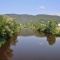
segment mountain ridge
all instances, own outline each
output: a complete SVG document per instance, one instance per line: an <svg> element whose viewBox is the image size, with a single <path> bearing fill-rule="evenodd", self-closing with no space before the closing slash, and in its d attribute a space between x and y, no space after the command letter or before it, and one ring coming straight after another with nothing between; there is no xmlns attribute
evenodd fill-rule
<svg viewBox="0 0 60 60"><path fill-rule="evenodd" d="M60 16L54 15L41 14L35 15L23 14L5 14L5 15L15 18L15 20L21 23L29 22L34 21L43 21L54 20L60 22Z"/></svg>

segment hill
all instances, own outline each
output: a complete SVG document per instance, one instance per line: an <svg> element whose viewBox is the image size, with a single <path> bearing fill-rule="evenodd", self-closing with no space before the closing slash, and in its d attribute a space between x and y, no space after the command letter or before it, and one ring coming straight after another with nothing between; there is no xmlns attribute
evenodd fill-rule
<svg viewBox="0 0 60 60"><path fill-rule="evenodd" d="M33 21L33 22L38 21L42 21L55 20L56 22L60 22L60 16L50 15L46 15L42 14L38 15L33 15L23 14L19 15L21 14L5 14L5 15L15 18L16 20L17 21L21 23L29 22Z"/></svg>

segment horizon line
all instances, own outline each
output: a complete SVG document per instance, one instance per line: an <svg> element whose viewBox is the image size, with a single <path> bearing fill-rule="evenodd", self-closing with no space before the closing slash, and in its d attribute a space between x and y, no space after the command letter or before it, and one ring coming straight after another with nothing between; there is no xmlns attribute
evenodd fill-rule
<svg viewBox="0 0 60 60"><path fill-rule="evenodd" d="M41 15L49 15L56 16L60 16L60 15L52 14L27 14L23 13L25 14L21 13L23 14L17 13L4 13L0 14L1 15L9 14L13 14L24 15L34 15L32 16Z"/></svg>

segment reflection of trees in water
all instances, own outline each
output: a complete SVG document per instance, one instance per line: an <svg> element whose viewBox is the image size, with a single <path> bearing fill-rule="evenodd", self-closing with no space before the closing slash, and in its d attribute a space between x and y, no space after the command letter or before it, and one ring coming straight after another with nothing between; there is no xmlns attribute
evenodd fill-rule
<svg viewBox="0 0 60 60"><path fill-rule="evenodd" d="M2 46L0 49L0 60L9 60L9 58L13 56L13 52L12 54L13 50L9 47L12 45L16 45L16 36L10 39L3 45Z"/></svg>
<svg viewBox="0 0 60 60"><path fill-rule="evenodd" d="M56 44L55 43L56 39L55 36L56 35L47 35L47 40L49 44L50 45Z"/></svg>
<svg viewBox="0 0 60 60"><path fill-rule="evenodd" d="M15 46L17 42L18 42L17 37L15 34L11 39L10 37L11 44Z"/></svg>
<svg viewBox="0 0 60 60"><path fill-rule="evenodd" d="M35 31L34 34L35 36L40 37L44 37L46 35L42 32Z"/></svg>
<svg viewBox="0 0 60 60"><path fill-rule="evenodd" d="M38 32L37 36L43 37L46 36L47 38L47 42L48 40L49 45L51 45L55 44L56 38L56 36L51 34L47 34L40 32Z"/></svg>
<svg viewBox="0 0 60 60"><path fill-rule="evenodd" d="M45 36L43 32L39 32L40 35L38 36L43 37Z"/></svg>

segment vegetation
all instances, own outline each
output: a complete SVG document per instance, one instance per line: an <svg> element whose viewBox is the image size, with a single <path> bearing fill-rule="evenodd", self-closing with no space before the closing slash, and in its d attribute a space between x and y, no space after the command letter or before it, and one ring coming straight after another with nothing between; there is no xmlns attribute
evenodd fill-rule
<svg viewBox="0 0 60 60"><path fill-rule="evenodd" d="M34 15L27 15L27 14L22 14L22 15L19 15L19 14L4 14L9 16L15 18L15 19L17 22L23 23L23 27L28 27L32 29L39 31L39 32L42 31L42 32L48 33L48 34L56 34L56 35L60 35L60 30L59 30L59 27L58 28L56 26L60 22L60 16L54 16L54 15L44 15L44 14L36 15L34 16ZM51 20L51 21L50 20ZM50 22L49 21L50 21Z"/></svg>
<svg viewBox="0 0 60 60"><path fill-rule="evenodd" d="M60 36L60 27L56 27L56 35L59 36Z"/></svg>
<svg viewBox="0 0 60 60"><path fill-rule="evenodd" d="M19 16L18 15L10 14L10 15L7 14L7 15L0 15L0 46L3 45L6 41L7 38L12 37L14 34L18 34L19 33L21 28L25 27L25 28L29 28L35 31L38 31L39 32L47 33L47 34L54 34L54 35L57 35L60 36L60 27L57 27L57 24L60 20L59 21L60 17L59 16L50 16L50 15L36 15L36 16L33 16L33 15L19 15ZM53 18L54 20L49 20ZM11 18L14 17L15 19ZM23 21L20 23L20 21ZM11 16L10 18L9 16ZM4 38L4 39L1 39ZM17 19L15 20L15 19ZM24 20L26 20L24 21ZM23 23L21 24L21 23ZM8 16L7 16L8 15ZM18 18L18 19L17 18ZM21 20L20 19L21 19ZM16 21L17 20L17 21ZM18 21L19 20L19 21ZM18 23L19 22L19 23Z"/></svg>
<svg viewBox="0 0 60 60"><path fill-rule="evenodd" d="M46 27L46 23L43 21L39 22L37 22L32 25L34 25L36 30L40 32L40 31L43 32L44 31Z"/></svg>
<svg viewBox="0 0 60 60"><path fill-rule="evenodd" d="M50 15L46 15L42 14L38 15L34 15L22 14L5 14L5 15L15 18L15 20L21 23L31 22L42 21L46 22L50 20L52 20L56 21L56 23L60 22L60 16Z"/></svg>
<svg viewBox="0 0 60 60"><path fill-rule="evenodd" d="M53 20L49 20L51 21L48 21L47 25L44 31L46 33L51 34L55 34L56 30L56 24Z"/></svg>
<svg viewBox="0 0 60 60"><path fill-rule="evenodd" d="M22 14L23 15L15 14L4 14L10 16L14 18L15 18L16 21L22 23L23 23L23 27L28 27L32 29L36 30L40 32L41 31L49 34L53 34L60 35L60 31L58 26L58 29L56 26L60 21L60 16L48 15L41 14L39 15L34 15L36 16L32 15ZM49 23L49 21L50 21L50 22Z"/></svg>
<svg viewBox="0 0 60 60"><path fill-rule="evenodd" d="M13 37L11 36L15 33L18 33L20 30L20 24L17 23L13 18L6 16L0 15L0 37L6 37L4 38Z"/></svg>
<svg viewBox="0 0 60 60"><path fill-rule="evenodd" d="M43 21L40 21L32 23L27 23L26 25L30 28L39 32L44 32L42 33L50 34L59 35L60 37L60 27L57 27L57 23L53 20L49 20L47 23Z"/></svg>

